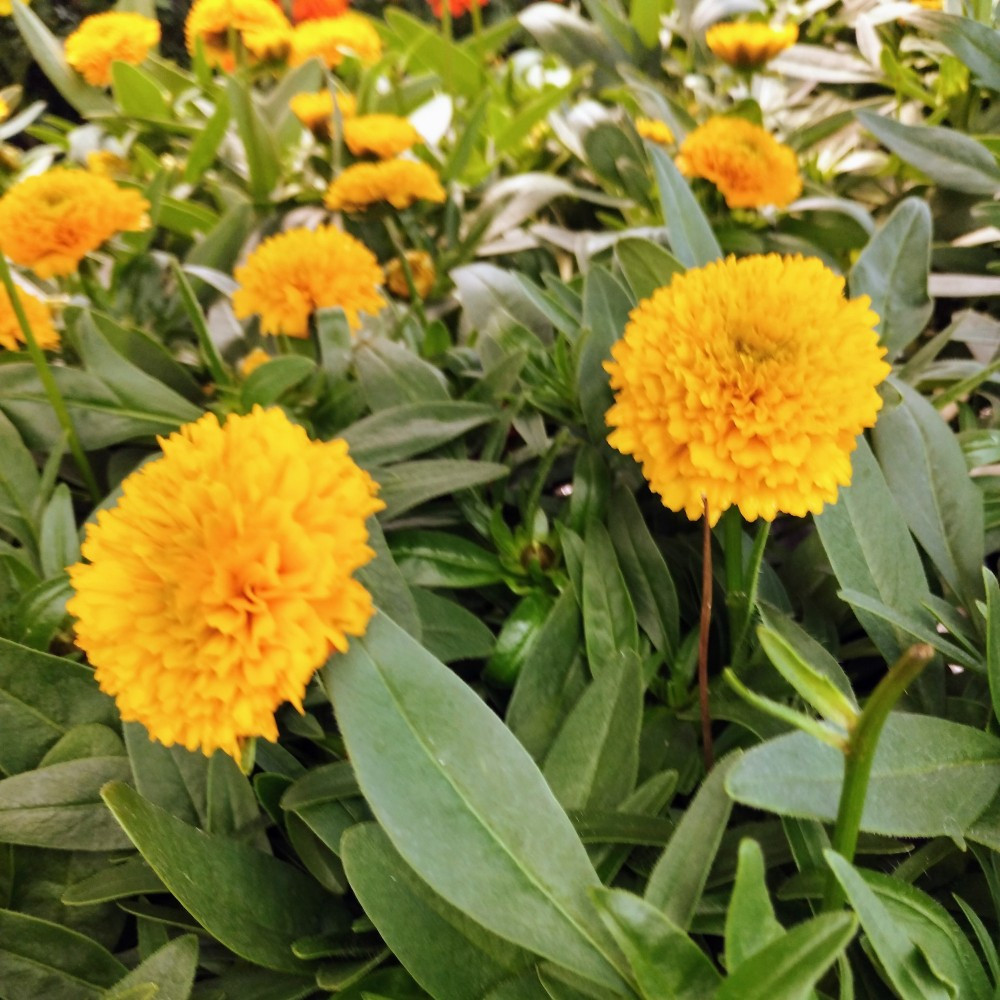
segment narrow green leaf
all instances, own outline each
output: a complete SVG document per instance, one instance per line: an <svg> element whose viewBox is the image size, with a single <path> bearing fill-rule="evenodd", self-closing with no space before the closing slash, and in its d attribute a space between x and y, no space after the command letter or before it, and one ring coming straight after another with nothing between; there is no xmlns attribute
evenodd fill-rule
<svg viewBox="0 0 1000 1000"><path fill-rule="evenodd" d="M678 261L686 268L703 266L722 257L722 252L709 222L685 180L666 152L651 143L647 143L646 147L653 164L665 223L667 227L672 250Z"/></svg>
<svg viewBox="0 0 1000 1000"><path fill-rule="evenodd" d="M126 747L131 763L137 789L144 798L188 824L203 827L208 823L208 760L202 753L189 751L178 745L168 747L151 739L142 724L131 722L123 726Z"/></svg>
<svg viewBox="0 0 1000 1000"><path fill-rule="evenodd" d="M684 271L684 266L674 255L658 244L646 239L630 237L618 241L615 245L615 256L624 275L637 300L642 300L651 296L656 290L669 284L673 276Z"/></svg>
<svg viewBox="0 0 1000 1000"><path fill-rule="evenodd" d="M906 18L939 39L970 69L981 85L995 91L1000 91L1000 39L995 28L991 28L987 23L980 23L971 17L936 11L913 10Z"/></svg>
<svg viewBox="0 0 1000 1000"><path fill-rule="evenodd" d="M994 158L984 145L956 130L937 126L903 124L885 116L868 111L857 111L856 116L860 123L891 151L944 187L971 194L994 196L1000 184L1000 170Z"/></svg>
<svg viewBox="0 0 1000 1000"><path fill-rule="evenodd" d="M396 957L430 994L439 1000L462 1000L482 996L532 961L531 954L485 930L430 889L405 862L377 824L356 824L344 837L342 845L345 870L362 906Z"/></svg>
<svg viewBox="0 0 1000 1000"><path fill-rule="evenodd" d="M683 930L690 927L731 812L732 802L725 788L727 777L740 760L739 754L733 754L718 762L709 774L685 812L674 834L650 875L645 892L646 901L664 913L666 917Z"/></svg>
<svg viewBox="0 0 1000 1000"><path fill-rule="evenodd" d="M380 520L388 521L434 498L449 495L461 490L495 481L508 475L510 470L507 466L495 463L453 459L429 459L405 462L370 470L380 487L379 496L387 505L380 515Z"/></svg>
<svg viewBox="0 0 1000 1000"><path fill-rule="evenodd" d="M375 558L357 571L357 578L371 593L376 607L387 615L419 641L422 635L422 625L419 611L407 580L396 563L377 518L372 515L365 524L368 530L368 543L375 553Z"/></svg>
<svg viewBox="0 0 1000 1000"><path fill-rule="evenodd" d="M175 938L141 963L107 992L103 1000L123 1000L134 990L146 983L156 986L155 1000L186 1000L190 997L198 962L198 938L194 935L188 934Z"/></svg>
<svg viewBox="0 0 1000 1000"><path fill-rule="evenodd" d="M243 406L248 410L255 405L267 407L276 404L287 393L302 383L317 371L316 364L309 358L297 355L287 355L273 358L252 371L241 387L240 399Z"/></svg>
<svg viewBox="0 0 1000 1000"><path fill-rule="evenodd" d="M725 962L728 969L733 972L748 959L782 936L785 932L775 915L765 880L766 869L764 855L758 842L751 839L742 839L739 846L737 872L727 912L725 930Z"/></svg>
<svg viewBox="0 0 1000 1000"><path fill-rule="evenodd" d="M70 491L66 483L60 483L56 488L42 515L40 527L40 543L39 547L41 570L46 577L55 576L80 560L80 543Z"/></svg>
<svg viewBox="0 0 1000 1000"><path fill-rule="evenodd" d="M127 785L117 782L104 787L103 798L144 858L171 892L203 927L229 949L265 968L300 973L310 968L291 953L292 940L324 931L329 898L316 883L298 869L240 843L199 832L148 801ZM246 907L245 886L254 886L252 907Z"/></svg>
<svg viewBox="0 0 1000 1000"><path fill-rule="evenodd" d="M185 183L195 185L214 161L220 145L227 131L231 118L229 102L221 91L217 97L216 107L192 144L188 153L183 175Z"/></svg>
<svg viewBox="0 0 1000 1000"><path fill-rule="evenodd" d="M615 661L637 652L639 647L636 615L607 530L600 522L592 521L586 530L582 586L582 606L587 656L591 671L596 676L611 668Z"/></svg>
<svg viewBox="0 0 1000 1000"><path fill-rule="evenodd" d="M600 883L570 823L526 752L480 698L462 681L384 616L375 616L365 636L322 672L360 785L371 808L401 856L439 895L493 932L605 984L618 985L620 980L607 956L614 954L586 896L587 889ZM426 819L434 816L448 816L446 827Z"/></svg>
<svg viewBox="0 0 1000 1000"><path fill-rule="evenodd" d="M1000 720L1000 587L997 577L984 568L983 577L986 595L986 616L987 620L986 649L986 661L987 675L994 714Z"/></svg>
<svg viewBox="0 0 1000 1000"><path fill-rule="evenodd" d="M158 82L151 76L138 67L122 61L115 61L111 63L112 93L116 103L124 115L142 118L168 120L171 116L169 105L164 92Z"/></svg>
<svg viewBox="0 0 1000 1000"><path fill-rule="evenodd" d="M821 914L799 925L749 958L727 978L716 995L716 1000L804 1000L813 996L813 988L844 950L856 932L857 922L853 915L846 913Z"/></svg>
<svg viewBox="0 0 1000 1000"><path fill-rule="evenodd" d="M0 525L32 553L37 555L38 527L36 516L36 505L40 497L40 477L34 460L16 428L4 414L0 411Z"/></svg>
<svg viewBox="0 0 1000 1000"><path fill-rule="evenodd" d="M246 82L235 76L230 76L227 82L227 95L236 125L246 153L250 184L250 193L256 204L266 203L277 181L280 171L279 157L273 133L255 105L252 91Z"/></svg>
<svg viewBox="0 0 1000 1000"><path fill-rule="evenodd" d="M930 264L932 225L930 210L923 200L914 197L904 199L895 208L887 221L870 240L851 269L849 286L851 296L869 295L871 307L880 318L879 329L881 342L887 347L889 360L896 358L924 329L933 309L927 286Z"/></svg>
<svg viewBox="0 0 1000 1000"><path fill-rule="evenodd" d="M492 632L480 619L457 602L420 588L413 588L413 593L422 623L421 641L425 648L444 663L451 663L462 660L473 660L488 657L493 649L495 640Z"/></svg>
<svg viewBox="0 0 1000 1000"><path fill-rule="evenodd" d="M441 587L456 589L480 587L499 582L504 578L504 571L498 557L481 546L463 537L449 532L429 530L393 531L391 541L393 557L408 582L412 585L434 588Z"/></svg>
<svg viewBox="0 0 1000 1000"><path fill-rule="evenodd" d="M634 654L619 657L598 674L569 714L546 757L543 772L557 798L565 809L611 809L617 806L633 791L638 771L638 752L643 700L643 683L640 659Z"/></svg>

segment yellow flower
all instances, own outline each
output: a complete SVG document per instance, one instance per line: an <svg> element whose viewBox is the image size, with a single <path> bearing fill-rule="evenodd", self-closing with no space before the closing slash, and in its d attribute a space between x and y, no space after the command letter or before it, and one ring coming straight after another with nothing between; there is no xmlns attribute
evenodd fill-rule
<svg viewBox="0 0 1000 1000"><path fill-rule="evenodd" d="M410 269L415 290L421 299L427 298L433 288L436 278L433 260L429 254L423 251L412 250L406 252L405 257ZM385 265L386 287L396 296L406 299L410 299L410 290L400 258L394 258Z"/></svg>
<svg viewBox="0 0 1000 1000"><path fill-rule="evenodd" d="M867 296L845 300L844 281L816 259L769 254L719 261L674 277L670 284L639 303L606 365L616 401L606 415L611 446L638 459L650 486L668 508L698 518L706 497L711 524L734 503L746 518L772 520L779 511L802 516L835 501L838 487L851 482L850 455L862 430L873 425L882 403L876 387L890 371L874 328L878 321Z"/></svg>
<svg viewBox="0 0 1000 1000"><path fill-rule="evenodd" d="M689 134L681 145L677 165L685 175L706 178L718 187L730 208L757 208L769 205L784 207L797 198L803 189L795 153L791 148L779 142L759 126L740 118L715 116Z"/></svg>
<svg viewBox="0 0 1000 1000"><path fill-rule="evenodd" d="M271 360L271 355L261 348L257 347L250 351L239 363L239 371L241 376L245 378L249 377L255 370Z"/></svg>
<svg viewBox="0 0 1000 1000"><path fill-rule="evenodd" d="M319 137L324 137L330 134L335 102L341 119L351 118L356 112L356 100L353 95L342 93L336 94L336 103L329 89L315 93L303 93L295 95L290 101L289 105L292 111L303 125Z"/></svg>
<svg viewBox="0 0 1000 1000"><path fill-rule="evenodd" d="M151 49L160 42L160 23L137 13L111 11L86 17L65 42L65 56L67 63L91 85L103 87L111 84L111 65L114 60L136 65L145 59Z"/></svg>
<svg viewBox="0 0 1000 1000"><path fill-rule="evenodd" d="M641 138L663 145L668 145L674 143L674 136L669 127L663 121L640 117L635 120L636 131Z"/></svg>
<svg viewBox="0 0 1000 1000"><path fill-rule="evenodd" d="M118 232L140 230L148 226L148 203L138 191L118 187L112 180L87 171L55 168L17 184L0 199L0 249L17 264L31 268L42 278L69 274L75 271L83 257Z"/></svg>
<svg viewBox="0 0 1000 1000"><path fill-rule="evenodd" d="M234 32L251 55L259 59L281 58L287 53L291 39L291 26L280 7L271 0L196 0L189 12L185 25L185 37L188 50L194 54L198 40L202 43L205 58L209 64L231 72L235 67L235 54L230 48L230 32Z"/></svg>
<svg viewBox="0 0 1000 1000"><path fill-rule="evenodd" d="M362 15L352 12L348 12L338 17L322 18L303 22L295 27L292 37L290 61L292 65L297 65L317 56L330 68L338 67L346 54L353 54L363 63L369 64L377 61L382 53L381 40L372 23Z"/></svg>
<svg viewBox="0 0 1000 1000"><path fill-rule="evenodd" d="M345 652L349 636L363 635L373 609L369 592L351 575L373 557L364 521L383 507L372 479L351 460L345 441L314 442L278 409L256 409L247 416L231 415L222 427L211 413L160 442L164 454L124 480L119 504L88 526L81 562L68 570L75 593L67 608L77 619L77 644L86 652L101 688L115 698L123 720L142 722L153 739L210 754L217 748L237 757L241 741L257 736L276 741L275 709L287 700L300 710L307 682L332 651Z"/></svg>
<svg viewBox="0 0 1000 1000"><path fill-rule="evenodd" d="M432 168L421 162L402 159L373 163L358 163L344 169L330 185L325 196L325 204L332 211L358 212L375 203L386 201L397 209L404 209L421 199L439 203L445 201L445 192Z"/></svg>
<svg viewBox="0 0 1000 1000"><path fill-rule="evenodd" d="M942 0L910 0L921 8L929 10L943 10L943 5Z"/></svg>
<svg viewBox="0 0 1000 1000"><path fill-rule="evenodd" d="M34 337L42 349L58 349L60 342L59 335L52 323L51 310L47 304L19 287L19 298ZM24 342L23 334L6 290L0 287L0 346L10 350L17 350Z"/></svg>
<svg viewBox="0 0 1000 1000"><path fill-rule="evenodd" d="M773 28L768 25L756 22L746 23L730 22L715 24L706 31L705 40L710 50L720 59L737 69L748 70L759 68L796 42L798 37L798 28L792 24L779 28Z"/></svg>
<svg viewBox="0 0 1000 1000"><path fill-rule="evenodd" d="M358 240L332 226L322 226L315 230L295 229L267 238L234 273L240 288L233 294L233 306L238 317L243 318L259 313L261 333L307 338L310 316L317 308L342 307L353 330L360 326L360 311L375 313L385 304L377 289L382 279L382 272L374 255Z"/></svg>
<svg viewBox="0 0 1000 1000"><path fill-rule="evenodd" d="M12 0L0 0L0 16L10 16L12 13ZM24 0L25 4L30 4L31 0Z"/></svg>
<svg viewBox="0 0 1000 1000"><path fill-rule="evenodd" d="M11 110L10 106L6 100L0 95L0 122L4 121L9 117Z"/></svg>
<svg viewBox="0 0 1000 1000"><path fill-rule="evenodd" d="M344 123L344 140L351 153L355 156L370 154L384 160L393 158L421 141L420 135L407 119L393 114L369 114L352 118Z"/></svg>

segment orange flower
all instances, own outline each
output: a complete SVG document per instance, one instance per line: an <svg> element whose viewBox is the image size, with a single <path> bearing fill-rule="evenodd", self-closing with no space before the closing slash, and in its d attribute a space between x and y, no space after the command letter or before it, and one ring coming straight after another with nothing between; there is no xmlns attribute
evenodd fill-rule
<svg viewBox="0 0 1000 1000"><path fill-rule="evenodd" d="M397 209L408 208L418 200L427 200L438 203L445 201L446 194L435 171L424 162L402 159L396 159L372 163L358 163L345 168L330 185L325 196L325 205L332 211L358 212L378 202L387 202Z"/></svg>
<svg viewBox="0 0 1000 1000"><path fill-rule="evenodd" d="M291 27L279 6L269 0L195 0L185 23L186 48L193 54L200 39L207 62L229 72L235 68L235 54L229 49L230 31L235 32L251 55L261 60L284 57L290 45Z"/></svg>
<svg viewBox="0 0 1000 1000"><path fill-rule="evenodd" d="M353 55L365 64L375 63L382 55L381 40L371 21L359 14L349 12L340 16L307 21L296 26L292 35L290 62L294 65L298 65L318 56L330 69L339 66L345 55Z"/></svg>
<svg viewBox="0 0 1000 1000"><path fill-rule="evenodd" d="M753 22L749 23L729 22L716 24L709 28L705 35L706 44L716 56L737 69L750 70L759 68L797 41L798 29L794 24L775 29L765 24Z"/></svg>
<svg viewBox="0 0 1000 1000"><path fill-rule="evenodd" d="M104 87L111 83L111 65L114 60L136 65L145 59L150 49L159 43L161 34L159 22L137 13L111 11L86 17L65 42L65 55L67 63L91 85Z"/></svg>
<svg viewBox="0 0 1000 1000"><path fill-rule="evenodd" d="M345 13L349 8L349 0L293 0L292 11L293 21L298 22L323 18L336 17Z"/></svg>
<svg viewBox="0 0 1000 1000"><path fill-rule="evenodd" d="M51 308L44 302L19 288L19 299L35 339L41 348L47 350L54 350L60 347L60 338L52 323ZM5 289L0 286L0 346L10 350L17 350L24 342L24 337L10 299Z"/></svg>
<svg viewBox="0 0 1000 1000"><path fill-rule="evenodd" d="M449 7L452 17L460 17L472 8L474 0L449 0ZM436 17L442 17L443 9L442 0L428 0L428 1ZM478 0L478 6L481 7L485 6L488 0Z"/></svg>

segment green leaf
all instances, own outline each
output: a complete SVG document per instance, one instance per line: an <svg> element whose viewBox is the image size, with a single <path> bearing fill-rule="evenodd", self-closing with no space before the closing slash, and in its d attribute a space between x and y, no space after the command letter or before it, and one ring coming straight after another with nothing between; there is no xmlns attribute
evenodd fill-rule
<svg viewBox="0 0 1000 1000"><path fill-rule="evenodd" d="M565 809L614 809L634 790L638 770L638 755L643 703L643 679L639 656L633 653L615 658L588 687L566 719L546 757L543 772L557 798Z"/></svg>
<svg viewBox="0 0 1000 1000"><path fill-rule="evenodd" d="M604 362L610 360L612 346L622 335L633 303L628 293L609 270L596 265L588 271L584 292L583 323L588 332L580 348L577 376L580 405L591 436L594 440L603 440L609 434L604 415L613 402L608 376L603 367Z"/></svg>
<svg viewBox="0 0 1000 1000"><path fill-rule="evenodd" d="M902 1000L953 1000L955 994L932 970L923 952L908 935L906 929L894 921L890 912L857 870L838 854L829 849L823 854L856 913L884 972Z"/></svg>
<svg viewBox="0 0 1000 1000"><path fill-rule="evenodd" d="M38 529L36 510L40 489L40 479L35 462L17 430L7 417L0 411L0 525L32 553L37 553Z"/></svg>
<svg viewBox="0 0 1000 1000"><path fill-rule="evenodd" d="M124 115L147 119L168 120L171 116L170 108L164 91L155 79L138 67L122 61L115 61L111 63L112 93L116 103Z"/></svg>
<svg viewBox="0 0 1000 1000"><path fill-rule="evenodd" d="M637 301L650 297L656 290L669 284L673 276L684 271L684 266L675 256L658 244L646 239L630 237L618 241L615 245L615 256L627 282L632 290Z"/></svg>
<svg viewBox="0 0 1000 1000"><path fill-rule="evenodd" d="M295 939L323 932L330 899L313 880L294 867L238 842L202 833L154 805L129 786L116 782L104 788L103 798L137 848L168 889L203 927L231 951L266 968L289 972L306 972L310 967L292 954L291 945ZM247 906L246 886L253 886L252 905Z"/></svg>
<svg viewBox="0 0 1000 1000"><path fill-rule="evenodd" d="M851 296L869 295L871 307L880 318L879 329L881 343L887 347L889 360L896 358L923 330L933 310L927 286L931 252L932 224L930 210L923 200L914 197L905 199L898 204L887 221L870 240L851 269L849 285Z"/></svg>
<svg viewBox="0 0 1000 1000"><path fill-rule="evenodd" d="M229 274L236 262L240 252L254 225L254 210L251 204L243 200L236 200L227 209L216 226L200 240L194 242L184 261L185 265L192 265L211 268ZM201 288L206 287L199 282Z"/></svg>
<svg viewBox="0 0 1000 1000"><path fill-rule="evenodd" d="M1000 739L970 727L939 718L894 712L887 719L874 759L861 825L862 831L892 836L960 836L984 811L1000 787ZM843 775L843 754L803 733L780 736L748 751L730 774L725 787L735 800L786 816L832 821L836 816Z"/></svg>
<svg viewBox="0 0 1000 1000"><path fill-rule="evenodd" d="M907 20L918 25L941 41L957 55L963 64L968 67L981 85L995 91L1000 91L1000 39L995 28L966 16L960 16L939 11L915 11L907 15Z"/></svg>
<svg viewBox="0 0 1000 1000"><path fill-rule="evenodd" d="M838 501L814 520L837 579L842 586L876 598L886 605L907 613L918 620L928 621L928 616L922 606L928 590L920 556L881 470L864 438L860 438L852 460L853 474L851 486L841 489ZM906 636L869 613L858 611L859 620L887 662L893 662L910 643Z"/></svg>
<svg viewBox="0 0 1000 1000"><path fill-rule="evenodd" d="M449 399L449 392L442 372L400 344L385 340L379 340L358 346L355 355L358 378L366 401L373 412L398 405L402 402L419 403L430 401L445 401Z"/></svg>
<svg viewBox="0 0 1000 1000"><path fill-rule="evenodd" d="M710 959L686 934L659 911L638 896L623 890L602 888L592 892L602 917L628 961L642 996L651 1000L705 1000L716 995L721 977Z"/></svg>
<svg viewBox="0 0 1000 1000"><path fill-rule="evenodd" d="M856 117L879 141L906 162L917 168L941 186L972 194L993 196L1000 185L1000 171L994 158L984 145L960 132L948 128L924 125L906 125L884 116L867 111L856 111Z"/></svg>
<svg viewBox="0 0 1000 1000"><path fill-rule="evenodd" d="M436 1000L462 1000L481 996L531 962L533 956L482 928L430 889L403 860L384 832L375 824L358 824L345 834L342 845L345 870L363 908L397 958L411 974Z"/></svg>
<svg viewBox="0 0 1000 1000"><path fill-rule="evenodd" d="M15 0L12 11L14 22L33 58L47 78L72 107L83 116L100 113L113 114L116 108L102 90L89 85L67 65L60 41L53 36L44 23L27 5Z"/></svg>
<svg viewBox="0 0 1000 1000"><path fill-rule="evenodd" d="M46 752L39 765L42 768L67 761L98 757L126 756L126 752L120 736L112 729L99 723L87 723L70 729Z"/></svg>
<svg viewBox="0 0 1000 1000"><path fill-rule="evenodd" d="M581 625L578 605L572 588L567 588L559 597L522 657L522 663L506 716L507 725L533 757L540 761L548 750L565 716L573 706L585 682L580 653Z"/></svg>
<svg viewBox="0 0 1000 1000"><path fill-rule="evenodd" d="M152 984L156 986L155 1000L186 1000L190 997L198 962L198 938L194 935L189 934L177 937L161 948L130 972L105 995L104 1000L123 1000L133 990L144 984Z"/></svg>
<svg viewBox="0 0 1000 1000"><path fill-rule="evenodd" d="M492 632L479 618L456 602L419 588L413 588L413 593L422 623L422 636L421 641L425 648L444 663L451 663L459 660L480 659L489 656L493 649L495 640Z"/></svg>
<svg viewBox="0 0 1000 1000"><path fill-rule="evenodd" d="M481 587L502 581L505 571L496 555L466 538L448 532L429 530L412 530L392 532L391 545L393 556L403 575L411 585L433 588L440 587L456 589Z"/></svg>
<svg viewBox="0 0 1000 1000"><path fill-rule="evenodd" d="M348 427L341 436L347 441L354 460L365 466L378 465L404 460L437 448L477 427L495 420L500 415L494 407L482 404L448 400L444 402L409 403L380 410Z"/></svg>
<svg viewBox="0 0 1000 1000"><path fill-rule="evenodd" d="M368 543L375 553L375 558L356 572L357 578L371 593L376 607L391 618L419 641L422 634L422 624L417 606L407 580L396 563L377 518L372 515L365 524L368 530Z"/></svg>
<svg viewBox="0 0 1000 1000"><path fill-rule="evenodd" d="M255 405L270 406L278 402L284 394L302 383L317 371L317 365L310 359L296 354L273 358L253 370L242 385L240 396L242 406L248 410Z"/></svg>
<svg viewBox="0 0 1000 1000"><path fill-rule="evenodd" d="M987 621L986 646L986 667L992 705L995 717L1000 720L1000 587L997 577L984 568L983 574L986 596L986 617Z"/></svg>
<svg viewBox="0 0 1000 1000"><path fill-rule="evenodd" d="M215 109L204 124L191 146L184 167L183 179L186 184L197 185L205 172L214 162L220 145L227 132L231 118L229 103L224 94L220 92L217 96Z"/></svg>
<svg viewBox="0 0 1000 1000"><path fill-rule="evenodd" d="M429 459L398 463L387 467L369 470L379 485L379 496L387 505L379 515L380 520L388 521L434 498L451 494L460 490L495 481L508 475L510 470L507 466L496 463L454 459Z"/></svg>
<svg viewBox="0 0 1000 1000"><path fill-rule="evenodd" d="M94 851L122 850L132 846L101 801L100 790L107 782L132 779L128 759L120 755L73 760L16 775L0 782L0 842L67 850Z"/></svg>
<svg viewBox="0 0 1000 1000"><path fill-rule="evenodd" d="M441 77L449 91L456 91L471 99L484 90L484 73L482 65L459 46L446 39L437 31L402 10L390 8L384 11L386 24L404 40L406 47L404 59L411 70L424 70L432 72Z"/></svg>
<svg viewBox="0 0 1000 1000"><path fill-rule="evenodd" d="M621 982L608 956L614 953L585 893L599 882L580 841L530 757L489 708L462 681L389 620L377 614L364 637L322 673L360 786L371 808L401 856L436 893L496 934L601 982L616 986ZM447 825L427 820L431 817L447 817Z"/></svg>
<svg viewBox="0 0 1000 1000"><path fill-rule="evenodd" d="M126 748L131 762L137 790L147 800L188 824L204 827L208 821L208 759L199 752L188 751L184 747L176 745L169 748L152 740L141 723L130 722L123 725Z"/></svg>
<svg viewBox="0 0 1000 1000"><path fill-rule="evenodd" d="M900 399L894 404L890 401L881 413L874 432L874 446L889 486L897 498L906 522L946 582L971 611L974 601L983 597L981 570L985 556L982 493L971 480L960 444L932 404L915 390L901 381L893 381Z"/></svg>
<svg viewBox="0 0 1000 1000"><path fill-rule="evenodd" d="M672 250L678 261L686 268L698 267L708 264L722 256L722 252L708 220L685 180L666 152L651 143L645 144L653 164L665 223L667 227Z"/></svg>
<svg viewBox="0 0 1000 1000"><path fill-rule="evenodd" d="M690 927L731 812L732 802L724 787L728 776L741 759L737 753L719 761L709 774L684 814L675 832L650 875L645 892L646 901L664 913L666 917L683 930Z"/></svg>
<svg viewBox="0 0 1000 1000"><path fill-rule="evenodd" d="M611 668L616 661L638 652L639 646L636 615L608 533L600 522L592 521L586 531L582 584L582 607L587 655L591 671L596 676Z"/></svg>
<svg viewBox="0 0 1000 1000"><path fill-rule="evenodd" d="M629 7L629 23L644 46L651 49L657 46L660 34L662 17L669 12L671 8L668 0L631 0Z"/></svg>
<svg viewBox="0 0 1000 1000"><path fill-rule="evenodd" d="M717 1000L810 1000L815 986L853 938L857 928L856 917L847 913L828 913L813 918L799 925L749 958L726 979L716 995Z"/></svg>
<svg viewBox="0 0 1000 1000"><path fill-rule="evenodd" d="M42 515L40 529L40 543L39 547L41 570L46 577L52 577L62 572L65 568L78 562L80 558L80 543L70 491L66 483L60 483L54 490L51 498Z"/></svg>
<svg viewBox="0 0 1000 1000"><path fill-rule="evenodd" d="M255 104L253 92L248 83L237 76L228 77L226 90L229 103L246 155L252 201L258 204L266 203L280 175L280 162L274 135Z"/></svg>
<svg viewBox="0 0 1000 1000"><path fill-rule="evenodd" d="M65 906L86 906L136 896L166 892L162 882L140 857L134 856L128 860L111 865L105 864L92 875L72 883L62 894L61 901Z"/></svg>
<svg viewBox="0 0 1000 1000"><path fill-rule="evenodd" d="M127 972L126 968L104 948L90 938L53 923L7 910L0 910L0 982L5 1000L96 1000Z"/></svg>
<svg viewBox="0 0 1000 1000"><path fill-rule="evenodd" d="M0 734L0 773L13 774L28 770L37 765L46 751L72 727L87 723L114 725L117 718L113 701L99 690L90 669L67 660L30 649L0 637Z"/></svg>
<svg viewBox="0 0 1000 1000"><path fill-rule="evenodd" d="M764 855L758 842L748 838L740 841L736 876L726 916L725 933L725 963L730 972L734 971L748 959L786 933L776 917L765 882L766 869Z"/></svg>

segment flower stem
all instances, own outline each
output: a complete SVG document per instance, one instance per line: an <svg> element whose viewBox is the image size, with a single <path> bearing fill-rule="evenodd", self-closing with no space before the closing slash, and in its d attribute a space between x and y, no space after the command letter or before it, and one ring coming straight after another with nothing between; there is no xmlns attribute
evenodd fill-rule
<svg viewBox="0 0 1000 1000"><path fill-rule="evenodd" d="M711 719L708 684L708 655L709 633L711 620L713 579L711 541L712 537L707 498L703 498L703 554L702 592L698 650L698 674L703 750L706 771L710 771L714 763L714 751L711 732Z"/></svg>
<svg viewBox="0 0 1000 1000"><path fill-rule="evenodd" d="M6 257L0 252L0 277L9 298L30 356L49 402L59 423L66 435L68 446L94 503L100 503L102 494L91 466L78 436L67 406L55 380L52 370L32 330L20 298L20 294L14 282Z"/></svg>
<svg viewBox="0 0 1000 1000"><path fill-rule="evenodd" d="M920 673L935 655L929 644L918 644L909 648L893 665L869 698L848 739L846 748L844 777L831 846L850 863L854 858L873 761L882 729L889 713L906 688ZM827 879L822 908L828 912L843 905L845 894L831 871Z"/></svg>

